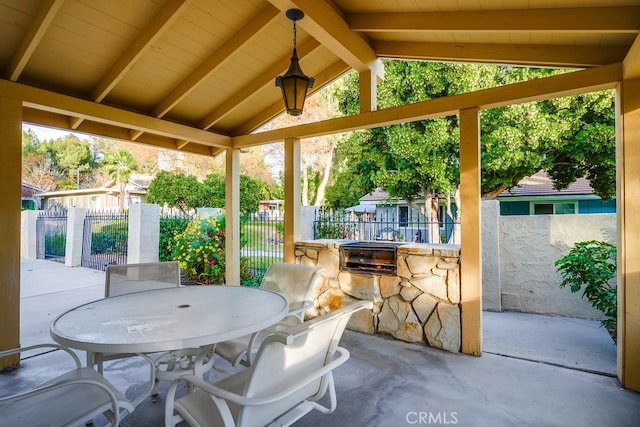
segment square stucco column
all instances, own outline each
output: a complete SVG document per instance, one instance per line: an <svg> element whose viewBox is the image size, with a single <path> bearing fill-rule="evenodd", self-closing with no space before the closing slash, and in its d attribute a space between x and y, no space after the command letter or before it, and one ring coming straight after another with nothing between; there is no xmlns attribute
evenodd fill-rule
<svg viewBox="0 0 640 427"><path fill-rule="evenodd" d="M482 306L484 310L501 311L500 241L499 224L499 202L495 200L486 200L481 202L482 270Z"/></svg>
<svg viewBox="0 0 640 427"><path fill-rule="evenodd" d="M22 223L21 246L21 256L26 259L37 259L37 234L36 230L37 224L37 218L40 211L27 210L22 212Z"/></svg>
<svg viewBox="0 0 640 427"><path fill-rule="evenodd" d="M82 258L84 223L88 208L69 208L67 220L67 234L65 250L65 265L73 267L80 266Z"/></svg>
<svg viewBox="0 0 640 427"><path fill-rule="evenodd" d="M135 204L130 206L129 210L127 264L131 264L159 262L160 214L160 209L158 205L152 204Z"/></svg>

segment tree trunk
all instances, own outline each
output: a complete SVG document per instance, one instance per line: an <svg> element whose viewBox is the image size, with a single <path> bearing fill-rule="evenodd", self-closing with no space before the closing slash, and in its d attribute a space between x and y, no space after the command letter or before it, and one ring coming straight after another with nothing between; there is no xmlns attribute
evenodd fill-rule
<svg viewBox="0 0 640 427"><path fill-rule="evenodd" d="M438 209L439 199L436 195L432 195L425 198L425 215L427 220L428 236L428 243L441 243L440 236L440 226L438 218Z"/></svg>
<svg viewBox="0 0 640 427"><path fill-rule="evenodd" d="M318 186L317 191L316 198L314 206L319 207L323 205L325 194L326 187L329 181L332 163L333 153L333 149L329 155L323 172L322 179Z"/></svg>
<svg viewBox="0 0 640 427"><path fill-rule="evenodd" d="M125 196L125 184L121 184L120 187L119 204L119 208L120 212L123 212L124 210Z"/></svg>
<svg viewBox="0 0 640 427"><path fill-rule="evenodd" d="M302 205L304 206L308 206L309 204L308 191L308 173L306 163L305 165L303 161L302 176L303 176L302 197Z"/></svg>

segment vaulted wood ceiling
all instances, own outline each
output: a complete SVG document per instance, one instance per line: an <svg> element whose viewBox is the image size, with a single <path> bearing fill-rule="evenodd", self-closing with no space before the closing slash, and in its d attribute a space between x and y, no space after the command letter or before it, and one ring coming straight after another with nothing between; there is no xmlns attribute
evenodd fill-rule
<svg viewBox="0 0 640 427"><path fill-rule="evenodd" d="M273 80L287 70L292 48L292 25L283 12L292 7L302 9L306 15L298 24L297 45L303 71L316 79L315 92L349 70L379 73L379 58L391 58L585 68L620 63L640 33L640 0L235 0L0 0L0 92L24 99L24 121L44 125L205 154L214 154L232 145L237 137L249 134L284 111L281 96Z"/></svg>

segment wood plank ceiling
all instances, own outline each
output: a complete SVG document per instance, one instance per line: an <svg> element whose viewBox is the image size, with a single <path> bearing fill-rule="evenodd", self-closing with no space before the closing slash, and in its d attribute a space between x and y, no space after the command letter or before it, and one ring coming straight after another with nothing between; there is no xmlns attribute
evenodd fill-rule
<svg viewBox="0 0 640 427"><path fill-rule="evenodd" d="M389 58L587 68L621 62L640 33L640 0L333 0L18 0L0 0L0 91L24 99L24 121L204 154L215 154L233 143L231 137L249 134L283 112L282 99L273 79L287 70L292 48L292 25L283 12L294 6L305 11L306 17L298 23L297 45L303 71L316 79L315 92L350 69L365 72L379 69L379 58Z"/></svg>

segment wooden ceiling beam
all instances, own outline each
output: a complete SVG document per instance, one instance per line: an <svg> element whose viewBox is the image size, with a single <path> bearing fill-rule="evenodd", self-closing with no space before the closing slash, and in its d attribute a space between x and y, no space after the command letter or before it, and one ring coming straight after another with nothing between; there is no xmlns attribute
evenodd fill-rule
<svg viewBox="0 0 640 427"><path fill-rule="evenodd" d="M567 73L458 95L439 98L417 103L349 116L263 132L232 137L233 148L249 147L282 141L288 138L305 138L346 132L415 121L458 114L460 110L471 108L487 109L521 103L537 101L614 88L622 77L622 64L618 63L605 66Z"/></svg>
<svg viewBox="0 0 640 427"><path fill-rule="evenodd" d="M622 61L627 51L625 46L574 46L528 45L498 44L450 43L385 42L373 42L376 53L381 57L435 61L504 64L535 66L572 67L583 68L610 64Z"/></svg>
<svg viewBox="0 0 640 427"><path fill-rule="evenodd" d="M145 28L143 32L134 40L118 59L104 76L92 92L91 99L97 102L101 102L140 58L162 35L180 15L192 0L169 0L166 4Z"/></svg>
<svg viewBox="0 0 640 427"><path fill-rule="evenodd" d="M228 136L157 118L85 100L5 80L0 79L0 95L22 100L23 106L93 121L106 124L149 133L178 140L182 139L209 146L224 148L230 147L230 140Z"/></svg>
<svg viewBox="0 0 640 427"><path fill-rule="evenodd" d="M244 26L242 30L237 33L193 72L186 78L173 90L152 110L152 114L157 117L162 117L170 111L174 106L195 89L229 59L232 55L255 37L259 35L261 30L277 17L279 10L269 4L268 6L258 14Z"/></svg>
<svg viewBox="0 0 640 427"><path fill-rule="evenodd" d="M10 81L17 81L22 72L26 66L36 48L42 39L62 4L65 0L45 0L37 15L28 29L17 50L14 54L8 67L5 74Z"/></svg>
<svg viewBox="0 0 640 427"><path fill-rule="evenodd" d="M598 7L574 8L540 9L489 10L446 12L394 13L352 14L345 17L351 30L357 32L381 32L424 31L435 32L439 31L452 32L461 31L466 32L483 31L495 32L499 31L520 32L583 32L606 33L632 33L640 31L640 7L633 6L623 7Z"/></svg>
<svg viewBox="0 0 640 427"><path fill-rule="evenodd" d="M350 66L360 72L367 70L374 69L377 58L374 51L365 37L352 31L342 15L329 2L314 0L268 0L284 13L287 9L296 8L302 10L306 16L296 24L303 29Z"/></svg>
<svg viewBox="0 0 640 427"><path fill-rule="evenodd" d="M633 44L629 50L623 62L623 79L633 79L640 78L640 35L636 37L636 38Z"/></svg>

